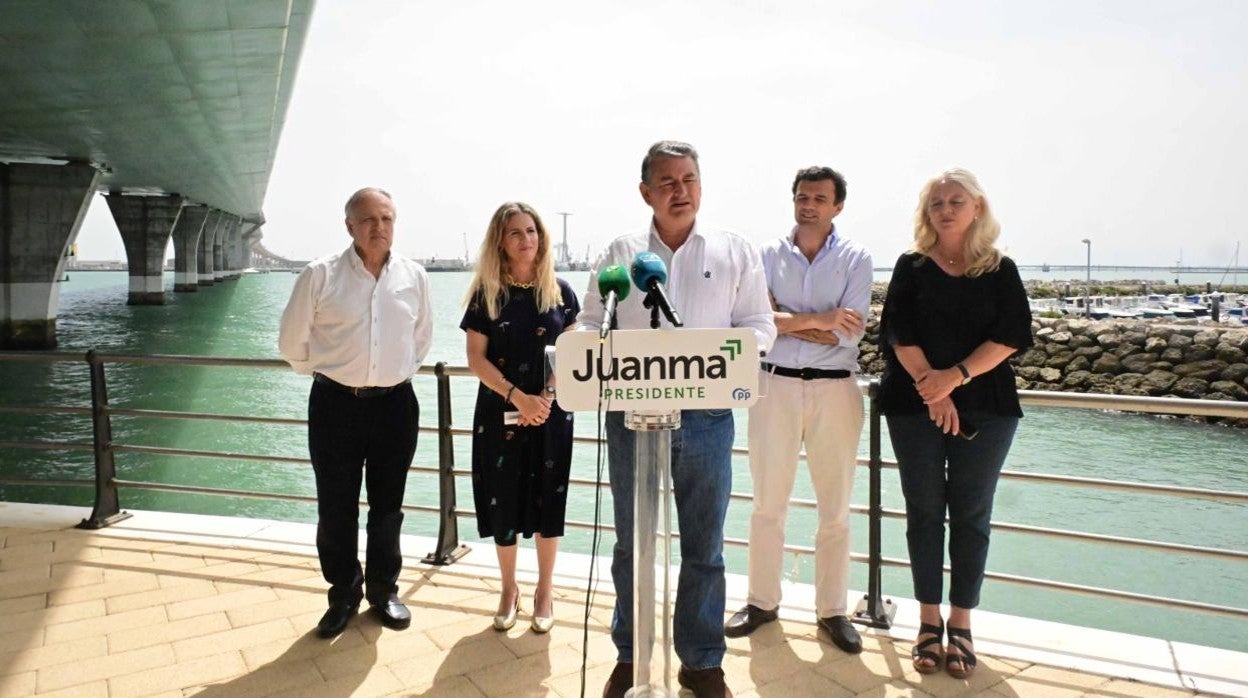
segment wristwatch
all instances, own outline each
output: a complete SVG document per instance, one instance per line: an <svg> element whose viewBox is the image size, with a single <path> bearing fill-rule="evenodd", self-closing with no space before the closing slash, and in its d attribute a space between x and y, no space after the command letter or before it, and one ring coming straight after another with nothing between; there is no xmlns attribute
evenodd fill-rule
<svg viewBox="0 0 1248 698"><path fill-rule="evenodd" d="M959 370L963 377L961 381L960 385L966 385L971 382L972 376L967 368L962 363L958 363L955 367Z"/></svg>

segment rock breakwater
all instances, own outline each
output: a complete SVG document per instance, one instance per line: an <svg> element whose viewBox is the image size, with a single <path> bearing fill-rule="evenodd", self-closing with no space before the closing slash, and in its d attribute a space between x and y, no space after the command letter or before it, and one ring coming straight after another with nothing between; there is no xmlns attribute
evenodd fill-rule
<svg viewBox="0 0 1248 698"><path fill-rule="evenodd" d="M1237 401L1248 401L1248 329L1203 325L1177 325L1138 320L1035 319L1032 324L1035 345L1010 359L1015 368L1019 389ZM879 376L885 366L878 347L878 322L874 317L860 346L860 366L862 373Z"/></svg>

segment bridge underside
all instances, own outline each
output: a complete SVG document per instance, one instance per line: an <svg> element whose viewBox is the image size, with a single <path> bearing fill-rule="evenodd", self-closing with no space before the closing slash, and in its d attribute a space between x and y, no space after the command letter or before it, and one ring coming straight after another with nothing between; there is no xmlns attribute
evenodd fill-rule
<svg viewBox="0 0 1248 698"><path fill-rule="evenodd" d="M236 276L248 264L249 246L260 238L263 203L314 0L204 0L65 3L36 0L8 0L0 5L0 174L0 347L55 347L56 282L94 192L103 191L125 243L130 272L130 303L161 303L164 299L161 276L164 252L173 236L179 274L176 289L185 291Z"/></svg>

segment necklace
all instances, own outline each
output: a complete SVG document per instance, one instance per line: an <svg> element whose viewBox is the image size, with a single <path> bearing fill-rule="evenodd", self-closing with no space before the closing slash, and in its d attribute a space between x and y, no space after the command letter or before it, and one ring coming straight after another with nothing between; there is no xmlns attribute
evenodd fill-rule
<svg viewBox="0 0 1248 698"><path fill-rule="evenodd" d="M522 282L517 281L507 274L505 280L508 286L523 289L533 289L536 285L536 281Z"/></svg>

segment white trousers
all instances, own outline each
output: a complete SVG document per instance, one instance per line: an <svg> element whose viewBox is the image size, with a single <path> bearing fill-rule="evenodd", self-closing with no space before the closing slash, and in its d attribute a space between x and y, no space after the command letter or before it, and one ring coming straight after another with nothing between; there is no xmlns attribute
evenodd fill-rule
<svg viewBox="0 0 1248 698"><path fill-rule="evenodd" d="M802 445L806 446L807 462L817 502L818 527L815 536L815 573L816 607L819 618L846 614L850 546L849 505L853 485L859 439L864 418L863 398L854 378L805 380L764 374L759 377L763 395L749 411L749 456L754 496L749 539L749 603L764 610L776 609L780 603L785 523Z"/></svg>

